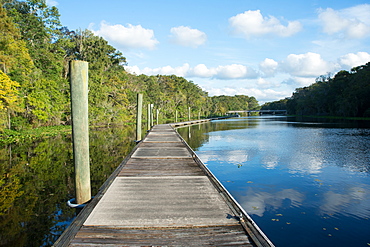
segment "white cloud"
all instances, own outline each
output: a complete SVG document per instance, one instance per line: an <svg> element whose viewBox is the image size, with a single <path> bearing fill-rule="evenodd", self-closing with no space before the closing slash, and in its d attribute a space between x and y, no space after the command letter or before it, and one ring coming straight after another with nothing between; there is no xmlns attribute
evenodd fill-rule
<svg viewBox="0 0 370 247"><path fill-rule="evenodd" d="M354 67L366 64L366 63L370 62L370 54L366 52L359 52L355 54L353 53L351 53L347 54L339 58L339 62L342 66L344 69L349 70Z"/></svg>
<svg viewBox="0 0 370 247"><path fill-rule="evenodd" d="M363 38L370 35L370 4L364 4L341 10L335 10L328 8L324 10L320 8L318 17L322 24L323 28L323 32L332 35L338 33L344 35L344 37L354 39Z"/></svg>
<svg viewBox="0 0 370 247"><path fill-rule="evenodd" d="M199 64L195 66L192 71L192 74L194 77L209 78L213 76L217 73L215 69L208 69L206 65L202 64Z"/></svg>
<svg viewBox="0 0 370 247"><path fill-rule="evenodd" d="M140 24L135 26L131 24L127 24L127 27L120 24L111 25L104 21L100 22L100 29L92 32L95 34L102 37L120 48L127 49L133 48L137 48L154 49L159 42L155 39L153 30L143 28Z"/></svg>
<svg viewBox="0 0 370 247"><path fill-rule="evenodd" d="M277 71L279 63L275 61L272 59L266 58L264 61L259 64L259 68L264 74L264 75L268 77L271 76L275 75Z"/></svg>
<svg viewBox="0 0 370 247"><path fill-rule="evenodd" d="M292 54L288 55L286 59L280 63L281 70L291 75L301 77L315 77L326 74L328 72L330 72L337 68L337 65L332 63L327 62L321 58L321 55L316 53L309 52L304 54Z"/></svg>
<svg viewBox="0 0 370 247"><path fill-rule="evenodd" d="M219 66L215 69L216 73L214 76L218 79L236 79L251 78L255 78L258 74L253 70L243 65L237 64L231 64L233 65Z"/></svg>
<svg viewBox="0 0 370 247"><path fill-rule="evenodd" d="M46 0L46 4L49 6L57 6L59 3L57 1L53 0Z"/></svg>
<svg viewBox="0 0 370 247"><path fill-rule="evenodd" d="M294 76L289 78L289 79L283 81L282 83L296 87L301 87L308 86L314 83L316 78L320 75L313 77L298 77Z"/></svg>
<svg viewBox="0 0 370 247"><path fill-rule="evenodd" d="M263 17L259 10L254 11L250 10L232 17L229 20L230 25L236 34L242 34L245 38L249 38L255 36L260 36L268 34L274 34L282 37L286 37L291 36L296 33L300 31L302 27L301 23L297 21L289 21L287 26L284 26L276 17L272 16L267 17Z"/></svg>
<svg viewBox="0 0 370 247"><path fill-rule="evenodd" d="M140 70L138 66L124 66L127 72L135 74L138 75L142 74L149 75L159 75L157 74L164 75L174 75L181 76L183 77L187 75L190 68L189 64L185 63L184 65L176 67L166 66L152 69L147 67L141 70Z"/></svg>
<svg viewBox="0 0 370 247"><path fill-rule="evenodd" d="M171 75L173 74L178 76L189 77L209 78L216 79L224 79L222 80L231 79L235 79L256 78L258 75L254 70L243 65L235 64L220 66L213 68L209 68L203 64L199 64L192 68L187 63L181 66L175 67L167 66L153 69L147 67L141 70L136 66L125 66L126 70L129 72L137 74L156 75L156 74Z"/></svg>
<svg viewBox="0 0 370 247"><path fill-rule="evenodd" d="M193 29L189 27L181 26L177 27L175 27L171 28L170 32L171 32L172 41L177 44L182 46L186 46L194 48L196 48L201 45L205 43L207 39L207 35L203 32L197 29Z"/></svg>

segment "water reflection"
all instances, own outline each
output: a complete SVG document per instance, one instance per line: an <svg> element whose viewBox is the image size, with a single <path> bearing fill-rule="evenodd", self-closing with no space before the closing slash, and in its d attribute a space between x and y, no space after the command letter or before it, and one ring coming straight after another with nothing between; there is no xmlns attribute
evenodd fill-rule
<svg viewBox="0 0 370 247"><path fill-rule="evenodd" d="M274 193L270 193L263 191L258 191L253 188L249 188L247 191L245 196L239 196L238 199L240 203L246 211L253 215L262 216L267 209L271 210L272 207L275 210L280 210L281 208L294 207L300 206L305 198L304 194L301 193L293 189L285 189L278 191Z"/></svg>
<svg viewBox="0 0 370 247"><path fill-rule="evenodd" d="M322 215L337 215L339 214L349 216L355 216L359 218L365 218L370 217L370 213L368 207L370 204L370 199L368 196L370 195L369 186L367 185L362 185L363 187L358 186L346 188L346 190L340 193L332 191L328 191L323 194L322 202L319 208Z"/></svg>
<svg viewBox="0 0 370 247"><path fill-rule="evenodd" d="M2 174L0 181L0 246L51 246L75 217L75 210L68 207L65 202L74 196L74 183L71 136L57 136L57 137L41 139L34 141L29 141L16 145L8 145L0 148L0 170ZM92 130L90 134L90 146L92 191L94 195L106 179L120 163L125 155L131 151L134 144L132 127L123 127L125 128Z"/></svg>
<svg viewBox="0 0 370 247"><path fill-rule="evenodd" d="M352 121L338 122L338 120L304 122L303 120L280 117L262 117L260 118L243 118L235 120L226 120L221 123L216 121L202 126L190 129L192 138L189 140L202 160L272 240L278 246L311 246L365 246L370 244L370 127L369 122L360 124ZM230 129L226 126L230 121ZM179 129L180 134L185 130ZM357 128L360 126L368 128Z"/></svg>

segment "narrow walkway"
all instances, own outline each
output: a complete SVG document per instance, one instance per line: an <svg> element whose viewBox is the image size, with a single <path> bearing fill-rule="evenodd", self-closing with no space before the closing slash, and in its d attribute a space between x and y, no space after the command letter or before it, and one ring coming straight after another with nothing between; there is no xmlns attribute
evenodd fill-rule
<svg viewBox="0 0 370 247"><path fill-rule="evenodd" d="M202 168L197 164L192 153L173 128L169 125L158 125L153 128L142 142L137 147L89 215L75 236L71 238L69 246L98 246L102 245L119 246L256 246L240 222L240 218L235 215L229 205Z"/></svg>

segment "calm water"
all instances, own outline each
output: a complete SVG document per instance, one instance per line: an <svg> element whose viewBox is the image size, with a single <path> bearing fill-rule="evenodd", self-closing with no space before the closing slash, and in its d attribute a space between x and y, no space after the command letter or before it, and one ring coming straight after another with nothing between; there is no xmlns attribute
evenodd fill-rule
<svg viewBox="0 0 370 247"><path fill-rule="evenodd" d="M277 246L369 246L370 242L370 128L366 128L366 122L325 123L315 122L299 122L282 118L251 117L214 122L178 130L213 172ZM67 135L0 147L0 220L0 246L51 246L76 216L76 210L66 207L66 201L74 196L74 185L71 136ZM120 128L102 129L90 131L90 145L92 193L96 193L99 187L132 149L134 145L134 127L122 127Z"/></svg>
<svg viewBox="0 0 370 247"><path fill-rule="evenodd" d="M202 125L183 128L178 130L184 138L191 145L202 160L250 215L276 246L305 246L309 247L348 246L370 246L370 122L340 122L300 121L283 117L250 117L246 118L224 120Z"/></svg>
<svg viewBox="0 0 370 247"><path fill-rule="evenodd" d="M74 197L74 170L71 135L48 138L0 147L0 246L19 247L28 246L51 246L68 226L76 216L76 210L70 208L66 205L66 201ZM117 128L90 130L90 159L92 194L96 194L99 188L134 146L134 126Z"/></svg>

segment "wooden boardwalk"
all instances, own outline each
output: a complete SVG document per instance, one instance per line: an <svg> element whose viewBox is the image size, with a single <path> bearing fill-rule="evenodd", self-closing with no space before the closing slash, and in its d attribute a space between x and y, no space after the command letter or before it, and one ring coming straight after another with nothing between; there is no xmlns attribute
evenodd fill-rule
<svg viewBox="0 0 370 247"><path fill-rule="evenodd" d="M118 246L274 246L232 198L217 180L199 160L195 154L170 125L156 125L125 160L111 177L111 181L104 185L98 195L84 208L75 221L57 241L54 246L99 246L103 245Z"/></svg>

